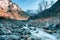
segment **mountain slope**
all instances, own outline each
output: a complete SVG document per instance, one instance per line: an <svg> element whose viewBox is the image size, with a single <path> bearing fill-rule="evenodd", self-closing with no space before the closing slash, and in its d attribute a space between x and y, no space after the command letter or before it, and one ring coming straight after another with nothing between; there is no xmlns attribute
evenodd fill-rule
<svg viewBox="0 0 60 40"><path fill-rule="evenodd" d="M24 11L20 9L22 8L17 7L19 6L17 5L10 0L1 0L0 3L0 17L2 17L10 19L21 20L27 20L28 19L28 15L27 17L23 12ZM22 14L22 15L21 16L21 14Z"/></svg>
<svg viewBox="0 0 60 40"><path fill-rule="evenodd" d="M32 16L31 15L29 19L34 19L45 18L54 17L59 16L60 12L59 14L60 10L60 1L58 1L53 5L52 6L52 7L43 11L44 12L40 12L36 15Z"/></svg>

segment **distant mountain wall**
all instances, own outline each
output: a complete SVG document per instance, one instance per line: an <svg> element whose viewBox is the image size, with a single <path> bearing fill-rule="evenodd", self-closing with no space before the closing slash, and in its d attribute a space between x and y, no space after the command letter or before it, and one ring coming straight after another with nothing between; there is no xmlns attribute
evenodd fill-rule
<svg viewBox="0 0 60 40"><path fill-rule="evenodd" d="M30 16L29 21L30 19L34 19L45 18L52 17L59 16L60 12L60 0L59 0L53 5L52 6L52 7L43 11L44 12L40 12L36 15L32 16Z"/></svg>

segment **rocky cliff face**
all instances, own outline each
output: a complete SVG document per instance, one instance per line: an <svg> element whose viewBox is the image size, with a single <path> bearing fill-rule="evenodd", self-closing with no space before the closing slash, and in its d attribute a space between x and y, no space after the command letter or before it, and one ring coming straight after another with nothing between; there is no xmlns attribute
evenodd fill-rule
<svg viewBox="0 0 60 40"><path fill-rule="evenodd" d="M32 16L31 15L29 19L34 19L32 20L37 19L45 18L56 17L60 17L60 1L58 0L54 5L53 4L51 8L50 6L50 8L43 11L44 12L40 12L36 15Z"/></svg>
<svg viewBox="0 0 60 40"><path fill-rule="evenodd" d="M17 5L10 0L0 0L0 17L9 18L9 19L22 20L27 20L28 18L23 12L21 9L22 8L17 7L19 6ZM21 16L21 14L22 14L22 15Z"/></svg>

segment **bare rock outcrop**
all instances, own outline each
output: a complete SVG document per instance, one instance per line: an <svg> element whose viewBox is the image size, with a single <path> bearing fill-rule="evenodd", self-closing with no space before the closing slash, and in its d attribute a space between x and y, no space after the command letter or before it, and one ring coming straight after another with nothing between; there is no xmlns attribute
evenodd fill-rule
<svg viewBox="0 0 60 40"><path fill-rule="evenodd" d="M14 3L10 0L0 0L0 17L9 18L9 19L22 20L27 20L29 18L22 12L24 11L20 9L22 8L19 8L17 4ZM22 14L22 15L21 16L21 14Z"/></svg>

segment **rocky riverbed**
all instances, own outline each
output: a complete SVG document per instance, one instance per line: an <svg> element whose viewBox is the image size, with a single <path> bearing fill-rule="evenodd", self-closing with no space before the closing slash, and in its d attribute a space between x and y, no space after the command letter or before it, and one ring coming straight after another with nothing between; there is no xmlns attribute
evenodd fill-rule
<svg viewBox="0 0 60 40"><path fill-rule="evenodd" d="M46 22L44 28L43 26L41 27L37 27L39 26L35 27L31 25L31 27L28 23L27 25L27 21L20 21L12 20L0 19L0 40L60 40L60 23L58 21L55 25L55 23L53 24L51 23L50 25L49 21L47 24Z"/></svg>

